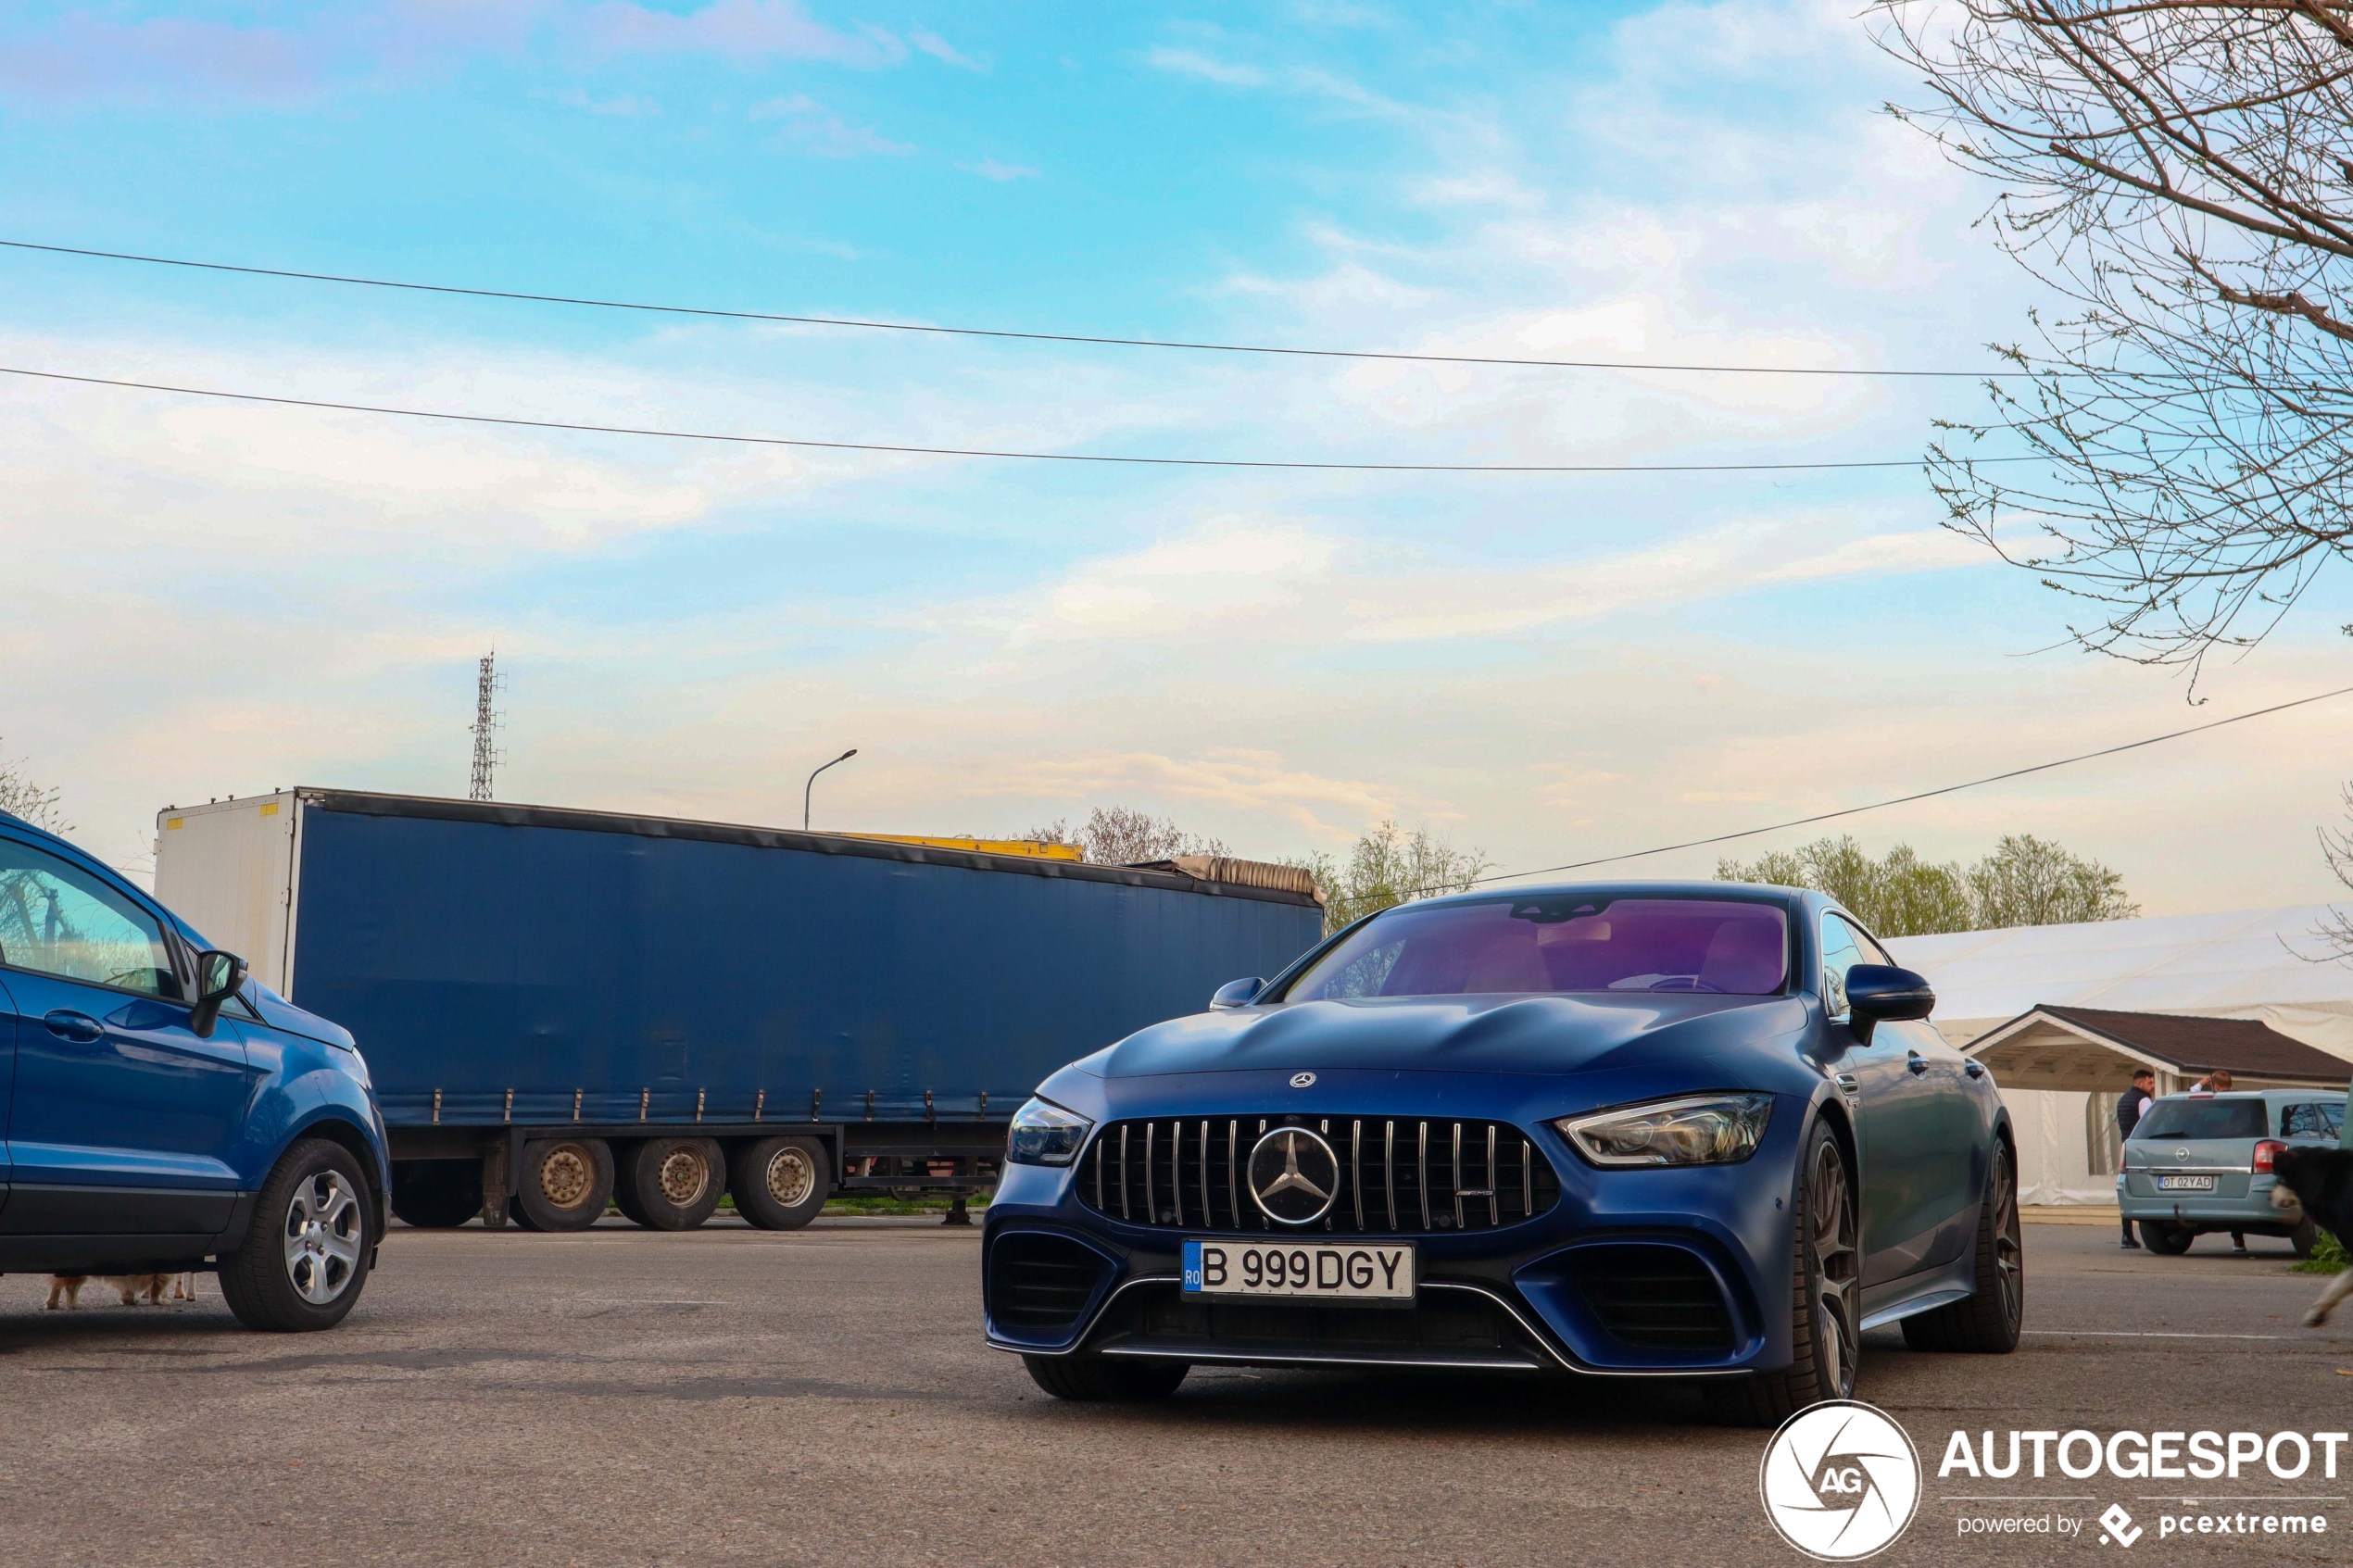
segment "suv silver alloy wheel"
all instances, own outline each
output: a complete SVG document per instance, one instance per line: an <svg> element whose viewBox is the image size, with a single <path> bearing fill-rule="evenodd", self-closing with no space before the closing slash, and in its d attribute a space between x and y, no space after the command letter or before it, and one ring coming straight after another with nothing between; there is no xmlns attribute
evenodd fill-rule
<svg viewBox="0 0 2353 1568"><path fill-rule="evenodd" d="M283 1231L283 1256L288 1277L298 1296L313 1305L323 1306L338 1298L354 1277L364 1239L364 1218L360 1202L338 1172L325 1171L298 1185L288 1206Z"/></svg>
<svg viewBox="0 0 2353 1568"><path fill-rule="evenodd" d="M817 1180L815 1166L803 1149L789 1147L777 1150L768 1162L764 1173L764 1185L769 1194L778 1204L787 1208L796 1208L807 1200Z"/></svg>

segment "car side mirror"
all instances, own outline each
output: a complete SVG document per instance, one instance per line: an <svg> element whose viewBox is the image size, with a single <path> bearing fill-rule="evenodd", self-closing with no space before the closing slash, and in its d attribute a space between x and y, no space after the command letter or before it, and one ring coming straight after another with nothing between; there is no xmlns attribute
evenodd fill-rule
<svg viewBox="0 0 2353 1568"><path fill-rule="evenodd" d="M1229 1010L1248 1005L1265 990L1266 983L1263 978L1253 977L1232 981L1218 988L1210 1000L1210 1008L1214 1010Z"/></svg>
<svg viewBox="0 0 2353 1568"><path fill-rule="evenodd" d="M1858 964L1849 967L1844 981L1856 1035L1867 1044L1874 1026L1881 1022L1906 1022L1928 1019L1936 1002L1930 982L1919 973L1892 965Z"/></svg>
<svg viewBox="0 0 2353 1568"><path fill-rule="evenodd" d="M189 1027L199 1038L208 1038L214 1034L222 1005L241 989L248 972L244 959L221 950L207 950L196 957L198 998L189 1019Z"/></svg>

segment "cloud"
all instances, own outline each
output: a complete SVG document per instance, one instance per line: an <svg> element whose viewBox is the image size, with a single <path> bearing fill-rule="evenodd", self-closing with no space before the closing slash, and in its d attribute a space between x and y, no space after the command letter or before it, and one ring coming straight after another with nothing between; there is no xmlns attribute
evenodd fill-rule
<svg viewBox="0 0 2353 1568"><path fill-rule="evenodd" d="M969 171L989 181L1003 182L1040 177L1040 171L1034 168L1000 162L993 158L987 158L976 164L964 166Z"/></svg>
<svg viewBox="0 0 2353 1568"><path fill-rule="evenodd" d="M1146 63L1157 69L1230 86L1255 88L1266 86L1270 79L1266 72L1254 67L1220 61L1194 50L1164 45L1152 47L1145 56Z"/></svg>
<svg viewBox="0 0 2353 1568"><path fill-rule="evenodd" d="M321 87L325 66L314 43L273 28L245 28L182 18L157 17L126 24L85 13L68 14L47 31L0 41L0 91L36 99L134 101L232 99L284 104L312 97Z"/></svg>
<svg viewBox="0 0 2353 1568"><path fill-rule="evenodd" d="M720 0L686 13L658 10L625 0L608 0L587 11L581 31L594 45L610 54L690 54L713 56L740 65L785 59L809 59L867 67L894 63L906 57L906 44L879 29L862 28L853 35L812 20L798 0Z"/></svg>
<svg viewBox="0 0 2353 1568"><path fill-rule="evenodd" d="M660 105L650 98L633 94L623 94L602 99L596 98L584 89L574 88L560 91L553 94L553 101L566 107L579 108L597 115L620 118L646 118L660 114Z"/></svg>
<svg viewBox="0 0 2353 1568"><path fill-rule="evenodd" d="M1345 842L1367 824L1402 814L1399 790L1368 781L1331 777L1287 765L1279 752L1214 748L1185 759L1151 752L1102 752L1014 762L1000 770L979 793L1012 794L1076 800L1130 799L1139 797L1274 815L1323 838Z"/></svg>
<svg viewBox="0 0 2353 1568"><path fill-rule="evenodd" d="M810 96L797 94L756 104L748 113L752 120L780 119L784 121L783 137L801 149L824 157L846 157L868 155L904 156L916 150L913 144L895 142L868 128L853 126Z"/></svg>
<svg viewBox="0 0 2353 1568"><path fill-rule="evenodd" d="M910 40L919 51L957 68L978 72L987 70L988 67L985 61L969 57L956 50L937 34L926 31L917 30L910 33Z"/></svg>

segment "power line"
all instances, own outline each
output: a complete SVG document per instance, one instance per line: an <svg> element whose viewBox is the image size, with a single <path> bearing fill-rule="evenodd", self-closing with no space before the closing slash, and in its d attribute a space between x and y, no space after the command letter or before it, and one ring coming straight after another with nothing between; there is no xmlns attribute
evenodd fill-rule
<svg viewBox="0 0 2353 1568"><path fill-rule="evenodd" d="M1565 474L1730 473L1910 469L1923 467L1922 458L1856 460L1637 464L1514 464L1358 462L1164 457L983 449L704 432L654 427L623 426L354 403L204 388L0 366L0 375L256 404L512 428L849 452L1088 464L1231 470L1434 473ZM1976 458L1978 464L2046 461L2039 454Z"/></svg>
<svg viewBox="0 0 2353 1568"><path fill-rule="evenodd" d="M724 320L784 323L949 336L1292 358L1501 367L1689 373L1940 380L2013 379L2026 371L1799 367L1568 359L1324 348L991 329L903 322L867 319L683 306L306 271L0 239L0 248L121 261L216 272L438 295Z"/></svg>
<svg viewBox="0 0 2353 1568"><path fill-rule="evenodd" d="M1938 797L2133 750L2353 693L2352 685L2133 742L1887 800L1766 826L1571 863L1525 871L1499 872L1472 879L1470 885L1584 869L1694 847L1709 846L1833 820Z"/></svg>

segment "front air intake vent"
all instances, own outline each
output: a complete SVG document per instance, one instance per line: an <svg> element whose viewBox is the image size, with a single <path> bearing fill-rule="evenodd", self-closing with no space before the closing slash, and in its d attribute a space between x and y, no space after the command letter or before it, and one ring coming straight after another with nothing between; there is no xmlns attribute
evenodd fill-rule
<svg viewBox="0 0 2353 1568"><path fill-rule="evenodd" d="M1483 1120L1312 1117L1288 1115L1113 1122L1103 1127L1081 1160L1076 1185L1082 1203L1113 1219L1158 1227L1249 1232L1399 1235L1498 1228L1546 1213L1560 1200L1559 1178L1543 1154L1513 1124ZM1274 1223L1248 1190L1247 1165L1261 1138L1288 1126L1314 1132L1333 1154L1338 1189L1327 1212L1304 1226Z"/></svg>
<svg viewBox="0 0 2353 1568"><path fill-rule="evenodd" d="M1000 1238L991 1251L988 1294L990 1315L1005 1329L1038 1333L1061 1332L1073 1328L1097 1293L1112 1265L1088 1247L1063 1237L1038 1233L1014 1233Z"/></svg>
<svg viewBox="0 0 2353 1568"><path fill-rule="evenodd" d="M1714 1273L1696 1255L1681 1248L1651 1243L1583 1247L1574 1252L1573 1275L1587 1306L1601 1327L1623 1345L1642 1349L1696 1352L1730 1350L1735 1342L1732 1317Z"/></svg>

